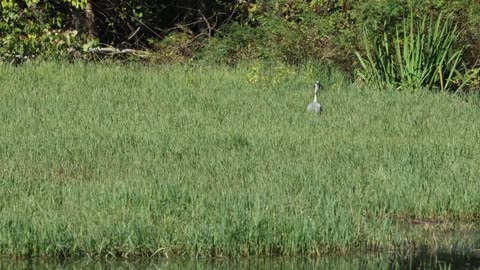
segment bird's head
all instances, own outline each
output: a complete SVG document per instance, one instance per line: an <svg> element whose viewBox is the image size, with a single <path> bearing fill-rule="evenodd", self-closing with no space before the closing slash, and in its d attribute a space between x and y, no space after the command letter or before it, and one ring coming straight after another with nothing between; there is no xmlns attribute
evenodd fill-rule
<svg viewBox="0 0 480 270"><path fill-rule="evenodd" d="M315 83L315 92L317 93L320 87L320 82L317 80Z"/></svg>

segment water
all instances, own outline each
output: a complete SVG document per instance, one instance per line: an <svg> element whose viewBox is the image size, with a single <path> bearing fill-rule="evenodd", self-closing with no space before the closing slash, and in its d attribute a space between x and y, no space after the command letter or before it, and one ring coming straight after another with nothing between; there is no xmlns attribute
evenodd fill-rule
<svg viewBox="0 0 480 270"><path fill-rule="evenodd" d="M38 269L42 270L67 269L93 269L97 270L110 269L187 269L287 269L367 269L439 269L443 270L452 269L469 270L476 269L480 270L480 231L468 224L460 224L442 229L442 225L424 223L413 226L409 223L402 224L413 233L411 237L425 239L426 245L422 247L416 247L417 252L404 255L385 253L363 254L344 256L326 256L319 258L287 257L243 259L192 259L184 258L168 259L164 258L146 259L117 259L107 258L54 260L50 259L14 259L0 258L0 270L7 269Z"/></svg>
<svg viewBox="0 0 480 270"><path fill-rule="evenodd" d="M326 269L465 269L480 269L480 256L476 256L444 254L431 255L423 253L415 256L394 256L386 254L347 256L329 256L321 258L310 259L306 258L268 258L246 259L229 259L201 260L179 259L172 260L168 259L156 259L148 260L144 259L132 260L110 259L79 259L57 260L31 259L29 260L24 259L20 260L4 259L0 259L0 269L38 269L42 270L65 269L93 269L97 270L110 269L231 269Z"/></svg>
<svg viewBox="0 0 480 270"><path fill-rule="evenodd" d="M361 254L345 256L326 256L319 258L291 257L275 257L247 259L194 259L182 258L168 259L164 258L146 259L128 259L92 258L56 260L50 259L14 259L0 258L0 270L7 269L38 269L42 270L67 269L93 269L97 270L110 269L188 269L287 269L376 269L439 269L444 270L451 269L470 270L475 269L480 270L480 231L476 226L459 223L454 226L445 226L449 224L432 224L424 222L413 225L409 222L405 222L402 226L412 233L411 238L421 238L426 243L424 247L415 246L416 252L403 255L388 253Z"/></svg>

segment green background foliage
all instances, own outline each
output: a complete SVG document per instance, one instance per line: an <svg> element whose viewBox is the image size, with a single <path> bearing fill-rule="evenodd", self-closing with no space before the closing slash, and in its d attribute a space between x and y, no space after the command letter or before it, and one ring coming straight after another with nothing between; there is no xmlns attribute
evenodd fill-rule
<svg viewBox="0 0 480 270"><path fill-rule="evenodd" d="M152 51L155 56L147 60L158 62L182 62L196 60L234 64L246 60L270 60L293 64L309 61L335 65L347 71L353 71L356 67L355 51L365 56L365 47L361 36L365 29L370 33L366 40L371 43L377 37L386 34L389 38L395 36L396 30L412 10L415 22L420 22L425 18L436 18L441 13L448 14L461 31L453 47L467 45L462 56L462 63L468 69L477 67L480 62L480 3L475 0L454 0L450 1L436 0L421 1L415 0L281 0L277 1L257 0L228 1L224 0L206 1L181 0L159 1L150 0L90 1L55 0L49 1L25 0L3 0L0 12L0 56L7 61L16 56L26 57L39 56L46 58L71 57L72 52L85 50L96 45ZM91 5L95 21L91 26L86 22L87 2ZM84 58L88 57L88 53L83 53Z"/></svg>

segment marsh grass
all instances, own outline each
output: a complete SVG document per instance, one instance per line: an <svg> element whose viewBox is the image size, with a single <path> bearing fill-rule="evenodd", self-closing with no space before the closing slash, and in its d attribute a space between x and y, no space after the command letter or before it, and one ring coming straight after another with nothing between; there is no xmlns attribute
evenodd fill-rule
<svg viewBox="0 0 480 270"><path fill-rule="evenodd" d="M414 237L395 222L397 218L432 218L446 220L470 220L478 216L480 197L478 181L480 174L480 113L476 102L466 102L455 95L378 91L350 84L337 73L316 71L326 86L319 99L326 111L318 117L304 113L306 106L311 100L313 85L298 75L272 88L252 86L245 78L249 67L230 68L201 66L128 67L122 66L90 66L43 63L18 67L0 66L0 254L6 256L170 256L176 255L193 256L318 255L328 252L345 252L365 250L392 250L399 246L420 244L428 241Z"/></svg>

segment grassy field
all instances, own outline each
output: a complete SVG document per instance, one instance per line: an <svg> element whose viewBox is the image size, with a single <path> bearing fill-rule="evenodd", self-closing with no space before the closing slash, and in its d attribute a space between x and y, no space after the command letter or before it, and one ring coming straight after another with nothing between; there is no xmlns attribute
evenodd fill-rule
<svg viewBox="0 0 480 270"><path fill-rule="evenodd" d="M425 239L413 237L402 220L413 218L471 222L480 212L480 103L445 94L376 91L347 82L340 74L319 69L313 73L326 85L319 98L325 112L319 117L305 113L306 106L312 100L313 82L304 80L302 72L272 87L251 85L247 80L248 68L163 66L151 67L88 66L45 63L18 67L0 66L0 256L78 256L113 255L122 256L173 255L200 256L309 255L367 250L388 250L425 244Z"/></svg>

